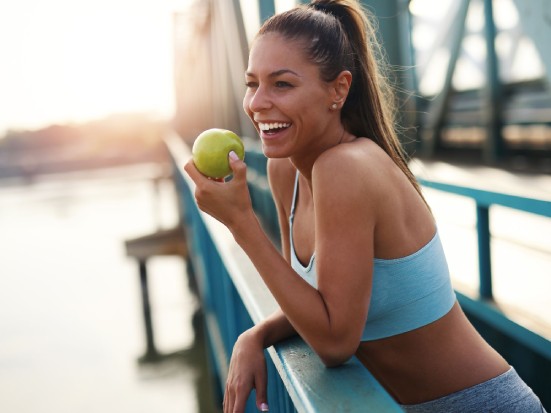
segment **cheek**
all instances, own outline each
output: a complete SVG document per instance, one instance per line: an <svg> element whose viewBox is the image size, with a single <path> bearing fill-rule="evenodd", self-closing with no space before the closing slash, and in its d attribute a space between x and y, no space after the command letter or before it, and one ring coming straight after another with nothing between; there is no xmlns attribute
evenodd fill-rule
<svg viewBox="0 0 551 413"><path fill-rule="evenodd" d="M253 119L253 115L251 110L249 109L250 107L250 103L251 97L249 93L246 93L243 99L243 108L244 112L248 115L249 118Z"/></svg>

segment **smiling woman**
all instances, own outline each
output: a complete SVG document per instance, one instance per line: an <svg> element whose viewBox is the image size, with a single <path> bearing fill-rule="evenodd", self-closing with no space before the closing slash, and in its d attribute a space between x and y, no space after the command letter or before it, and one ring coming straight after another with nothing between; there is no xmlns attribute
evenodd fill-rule
<svg viewBox="0 0 551 413"><path fill-rule="evenodd" d="M327 367L337 367L355 356L406 412L512 411L541 412L540 400L502 356L486 343L466 317L456 299L436 222L408 165L395 129L392 88L385 86L386 73L369 12L356 0L313 0L309 3L273 16L262 25L250 47L243 108L260 137L263 153L268 159L268 179L279 222L281 250L275 247L255 214L246 177L247 164L231 156L229 160L234 178L220 183L205 178L191 159L183 167L195 184L194 194L198 207L225 225L249 258L280 307L272 315L240 334L233 347L224 392L224 412L242 412L251 391L255 388L257 409L268 412L267 373L264 349L298 334Z"/></svg>
<svg viewBox="0 0 551 413"><path fill-rule="evenodd" d="M158 3L152 0L135 2L129 0L72 2L67 0L48 1L27 0L22 2L1 2L0 7L0 53L3 62L0 77L0 104L3 114L0 120L0 131L9 128L33 128L55 122L82 121L104 116L114 112L152 112L165 117L173 111L171 27L172 12L185 6L188 1Z"/></svg>

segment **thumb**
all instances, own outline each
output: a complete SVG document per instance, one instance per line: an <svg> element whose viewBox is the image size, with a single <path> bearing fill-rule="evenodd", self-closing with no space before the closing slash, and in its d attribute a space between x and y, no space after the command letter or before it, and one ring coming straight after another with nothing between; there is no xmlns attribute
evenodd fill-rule
<svg viewBox="0 0 551 413"><path fill-rule="evenodd" d="M246 177L246 165L238 156L234 151L230 151L228 155L229 163L230 167L232 170L234 177L234 178L241 179L245 179Z"/></svg>

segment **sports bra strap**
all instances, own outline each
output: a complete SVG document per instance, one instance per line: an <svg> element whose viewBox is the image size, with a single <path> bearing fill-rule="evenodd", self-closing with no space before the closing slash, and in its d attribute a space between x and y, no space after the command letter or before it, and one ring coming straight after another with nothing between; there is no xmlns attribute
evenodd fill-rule
<svg viewBox="0 0 551 413"><path fill-rule="evenodd" d="M292 221L294 217L294 215L298 190L299 171L297 169L296 174L294 188L293 196L292 201L289 219Z"/></svg>

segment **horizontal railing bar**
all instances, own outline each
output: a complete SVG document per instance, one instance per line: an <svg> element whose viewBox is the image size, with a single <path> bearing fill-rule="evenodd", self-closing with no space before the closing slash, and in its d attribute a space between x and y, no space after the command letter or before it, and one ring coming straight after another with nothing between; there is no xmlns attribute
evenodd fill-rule
<svg viewBox="0 0 551 413"><path fill-rule="evenodd" d="M327 369L310 347L297 337L283 342L269 350L273 360L292 398L298 398L304 403L298 411L319 412L361 412L370 413L402 411L391 397L369 371L368 371L355 356L339 368ZM336 397L326 397L331 393Z"/></svg>
<svg viewBox="0 0 551 413"><path fill-rule="evenodd" d="M198 211L210 234L217 234L212 239L230 276L240 273L240 277L231 278L255 325L273 313L278 307L277 303L265 285L260 276L254 276L256 270L243 250L237 245L228 229L221 223L204 212ZM182 169L184 164L190 159L191 153L188 148L178 136L165 138L175 160L179 175L183 177L191 192L195 191L195 184Z"/></svg>
<svg viewBox="0 0 551 413"><path fill-rule="evenodd" d="M218 323L213 314L205 314L205 322L207 326L207 332L213 351L214 362L215 362L220 376L221 386L226 382L228 368L229 366L227 361L228 359L226 350L223 344L223 340L218 327Z"/></svg>
<svg viewBox="0 0 551 413"><path fill-rule="evenodd" d="M551 201L537 199L508 194L501 193L457 185L433 181L422 178L418 178L418 182L423 186L471 198L475 200L477 204L485 206L498 205L551 218Z"/></svg>
<svg viewBox="0 0 551 413"><path fill-rule="evenodd" d="M551 360L551 342L540 335L526 328L510 319L493 305L491 289L492 279L490 257L490 242L488 208L492 205L498 205L551 218L551 201L529 198L440 182L433 181L421 178L417 178L420 184L426 187L470 198L476 202L477 216L477 231L479 238L479 277L480 281L479 292L481 297L490 300L474 300L456 291L460 305L468 312L475 314L479 318L499 331L544 357ZM480 222L481 216L480 211L485 211L486 217Z"/></svg>
<svg viewBox="0 0 551 413"><path fill-rule="evenodd" d="M508 318L490 302L475 300L461 293L456 291L459 303L464 310L476 314L480 319L493 326L499 331L512 338L517 342L521 343L546 358L551 360L551 342L544 337L524 327Z"/></svg>

